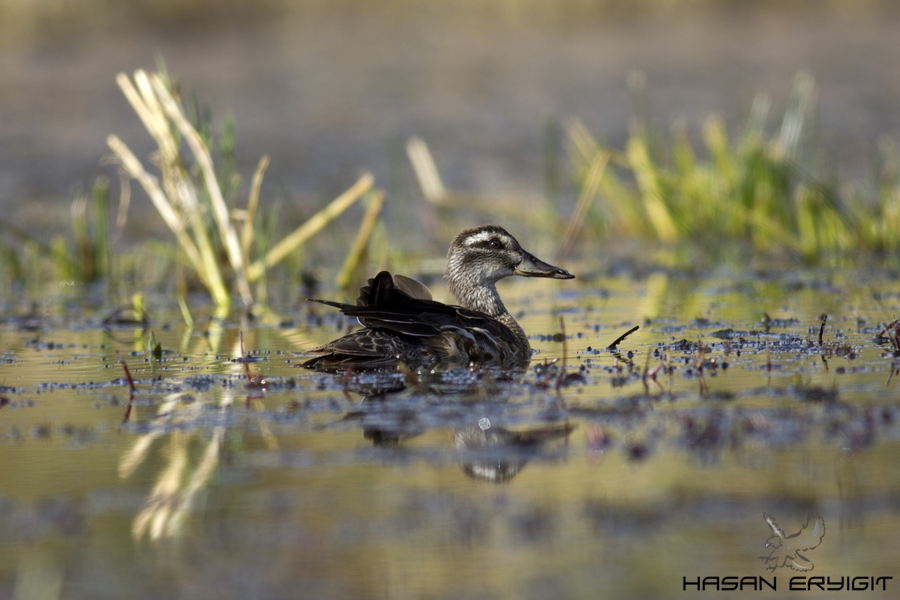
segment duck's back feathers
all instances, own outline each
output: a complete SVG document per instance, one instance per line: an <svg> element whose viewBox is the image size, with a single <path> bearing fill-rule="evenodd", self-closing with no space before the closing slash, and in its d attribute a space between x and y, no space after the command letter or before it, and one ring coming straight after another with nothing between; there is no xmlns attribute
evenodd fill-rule
<svg viewBox="0 0 900 600"><path fill-rule="evenodd" d="M309 351L320 355L303 364L308 367L329 370L337 368L381 368L395 365L401 360L419 364L489 362L510 358L518 362L528 358L529 352L518 351L519 341L510 328L494 318L479 312L431 300L429 291L424 285L414 280L382 271L361 289L355 305L315 299L310 300L338 308L343 314L357 318L365 328Z"/></svg>

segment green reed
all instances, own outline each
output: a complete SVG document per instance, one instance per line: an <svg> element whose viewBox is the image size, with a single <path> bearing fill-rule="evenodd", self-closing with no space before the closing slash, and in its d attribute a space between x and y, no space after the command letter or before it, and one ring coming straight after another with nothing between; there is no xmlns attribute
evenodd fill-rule
<svg viewBox="0 0 900 600"><path fill-rule="evenodd" d="M82 283L89 283L101 280L109 275L111 267L111 242L109 222L109 184L105 177L98 177L95 181L90 195L80 192L76 194L71 206L71 241L60 236L56 237L51 244L54 263L62 279Z"/></svg>
<svg viewBox="0 0 900 600"><path fill-rule="evenodd" d="M802 74L797 77L776 131L766 130L771 104L764 96L757 97L746 122L738 134L730 135L721 117L708 116L701 130L702 148L695 152L684 123L675 123L668 135L661 135L641 112L623 149L602 146L578 120L569 121L566 130L568 151L580 196L564 237L564 249L584 230L596 238L643 237L665 243L698 242L711 247L736 240L749 242L757 251L786 251L812 263L826 256L840 256L857 251L884 251L900 247L900 160L895 145L885 142L882 148L883 163L874 194L861 188L818 179L811 174L808 131L814 110L815 89L812 77Z"/></svg>

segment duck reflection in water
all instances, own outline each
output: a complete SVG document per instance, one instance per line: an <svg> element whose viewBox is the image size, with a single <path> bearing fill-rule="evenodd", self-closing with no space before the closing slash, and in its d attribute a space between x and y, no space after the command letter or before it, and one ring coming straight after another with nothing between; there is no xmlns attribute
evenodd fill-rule
<svg viewBox="0 0 900 600"><path fill-rule="evenodd" d="M491 425L490 421L485 418L480 420L478 426L458 429L454 432L454 442L460 457L459 463L464 473L472 478L497 483L508 482L517 475L530 459L539 455L542 451L542 446L548 441L567 437L575 427L566 423L562 425L545 427L518 432Z"/></svg>
<svg viewBox="0 0 900 600"><path fill-rule="evenodd" d="M512 431L492 424L488 418L481 418L477 425L454 429L452 436L459 466L466 475L474 479L498 483L507 482L514 478L531 459L555 456L547 452L544 445L552 440L567 439L575 427L567 422L560 425L552 425L521 431ZM404 441L424 433L426 429L411 410L397 419L403 422L394 427L364 426L364 434L367 439L371 439L376 447L396 448Z"/></svg>

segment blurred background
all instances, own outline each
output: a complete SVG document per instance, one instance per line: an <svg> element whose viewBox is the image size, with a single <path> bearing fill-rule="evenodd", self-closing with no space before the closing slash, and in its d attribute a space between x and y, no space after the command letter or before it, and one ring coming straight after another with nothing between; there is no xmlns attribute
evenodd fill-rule
<svg viewBox="0 0 900 600"><path fill-rule="evenodd" d="M154 147L115 83L116 73L155 68L160 57L180 82L184 99L196 97L213 112L213 121L234 117L238 169L248 180L261 154L272 156L262 195L278 195L291 203L320 205L345 189L364 171L372 170L380 188L400 190L411 177L402 147L409 135L419 135L428 143L448 187L475 193L534 198L545 193L544 147L555 124L576 115L606 144L622 145L637 107L625 80L634 69L645 73L648 111L663 128L682 118L695 136L705 116L719 112L731 129L744 120L757 93L769 94L775 108L782 106L798 72L807 70L817 82L817 134L830 166L844 178L866 177L880 138L900 139L900 3L887 0L825 1L783 0L454 0L334 0L0 0L0 207L2 218L43 239L67 226L72 195L104 173L117 189L115 168L105 163L107 134L116 133L142 158ZM130 228L163 228L142 192L136 189Z"/></svg>

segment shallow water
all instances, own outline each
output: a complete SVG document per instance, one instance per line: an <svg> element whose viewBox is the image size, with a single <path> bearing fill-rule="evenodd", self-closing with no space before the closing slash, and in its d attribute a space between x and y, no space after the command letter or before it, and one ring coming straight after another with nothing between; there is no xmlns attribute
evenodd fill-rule
<svg viewBox="0 0 900 600"><path fill-rule="evenodd" d="M778 587L768 597L789 596L790 577L894 576L870 597L894 597L900 583L900 481L895 464L900 448L897 357L879 334L898 312L900 285L891 272L718 273L702 279L662 271L643 276L611 276L565 282L510 281L501 291L537 349L531 370L511 382L495 372L419 373L402 393L367 399L356 392L383 382L364 375L332 376L299 369L295 352L337 336L347 325L325 310L287 315L264 314L255 322L196 320L206 325L186 333L177 312L161 309L148 327L102 328L103 312L46 317L5 319L0 329L0 510L0 598L587 597L694 596L697 577L764 577ZM824 517L826 530L817 548L802 552L815 567L809 572L765 570L766 540L773 534L762 515L770 512L789 535L798 531L812 511ZM248 388L240 347L242 331L251 374L266 377L266 389ZM165 352L158 361L145 352L151 330ZM137 387L132 402L117 350L128 365ZM641 326L612 352L605 347L634 325Z"/></svg>

